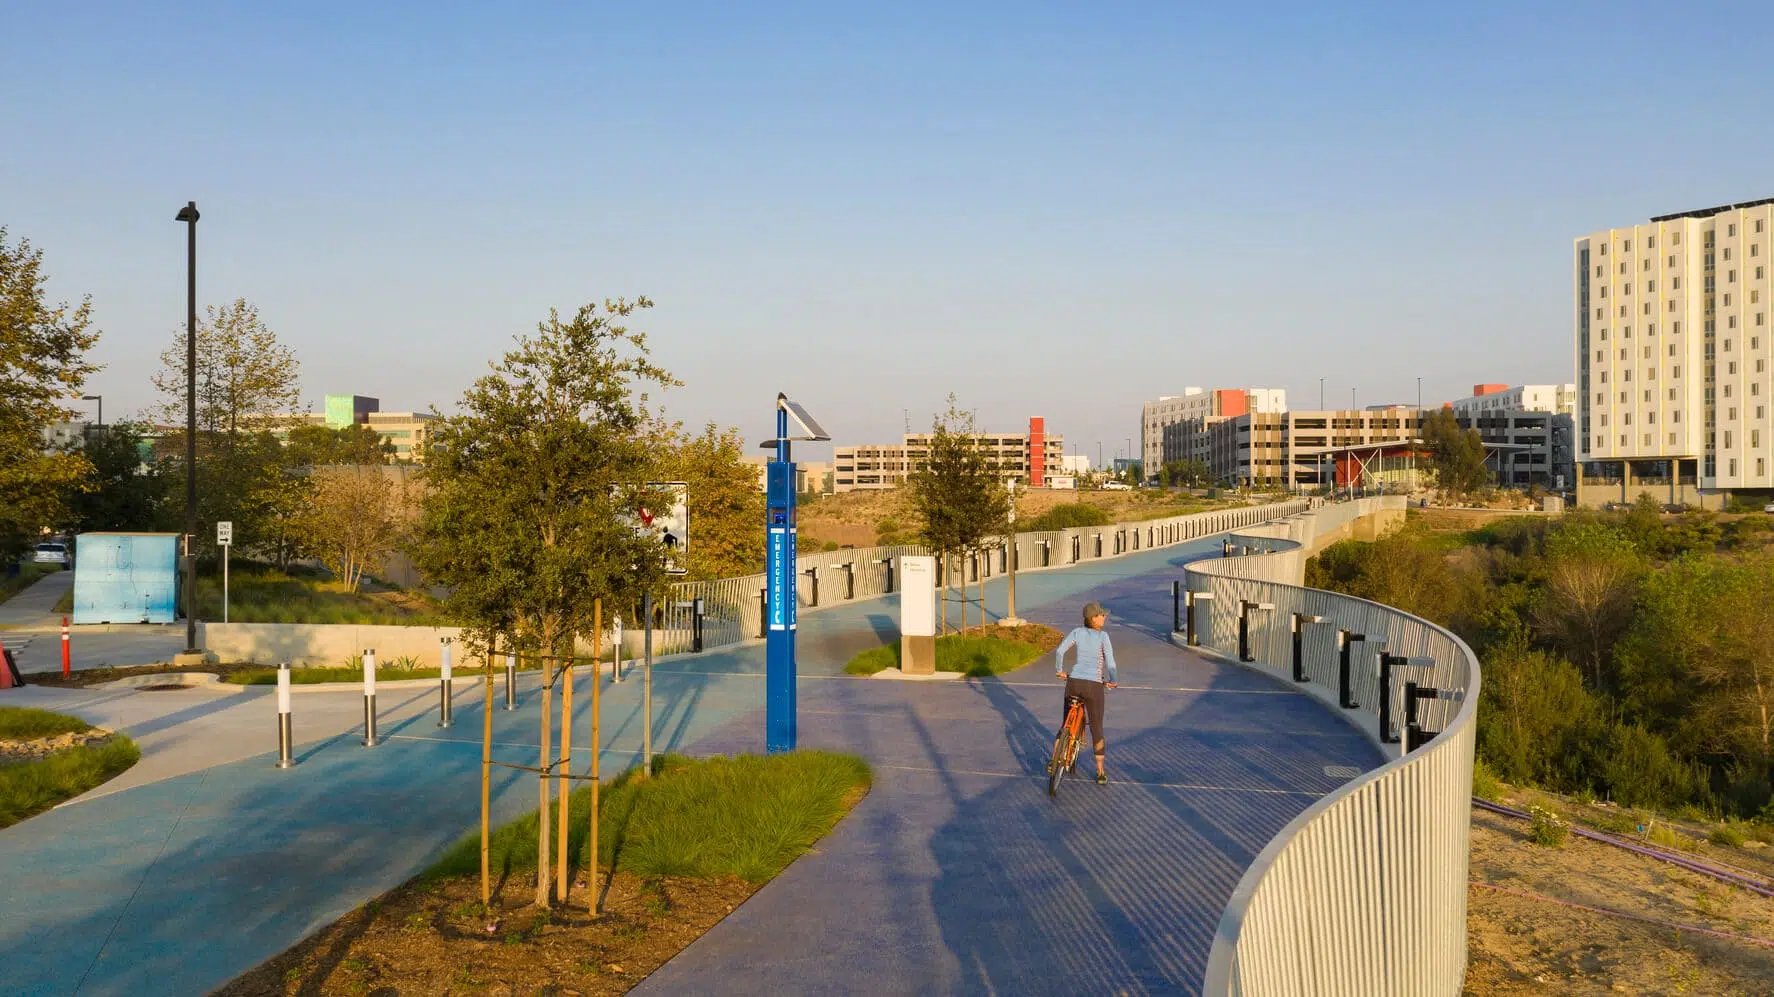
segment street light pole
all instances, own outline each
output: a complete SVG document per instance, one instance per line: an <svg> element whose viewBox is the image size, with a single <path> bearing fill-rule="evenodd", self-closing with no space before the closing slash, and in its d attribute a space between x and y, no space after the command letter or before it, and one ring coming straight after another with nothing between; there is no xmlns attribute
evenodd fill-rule
<svg viewBox="0 0 1774 997"><path fill-rule="evenodd" d="M1320 387L1320 411L1323 411L1325 407L1325 377L1319 377Z"/></svg>
<svg viewBox="0 0 1774 997"><path fill-rule="evenodd" d="M97 425L102 429L104 425L102 413L102 395L84 395L81 400L88 400L97 402Z"/></svg>
<svg viewBox="0 0 1774 997"><path fill-rule="evenodd" d="M196 226L200 216L194 201L190 202L176 214L175 220L186 223L188 228L187 386L186 493L186 546L184 567L186 627L186 653L201 653L197 646L195 613L196 605L195 539L197 531L196 484L196 412L195 408L196 318Z"/></svg>

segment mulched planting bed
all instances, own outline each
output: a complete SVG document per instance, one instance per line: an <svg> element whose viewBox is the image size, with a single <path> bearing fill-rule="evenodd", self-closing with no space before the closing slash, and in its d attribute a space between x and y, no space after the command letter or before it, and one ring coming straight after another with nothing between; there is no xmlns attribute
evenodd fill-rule
<svg viewBox="0 0 1774 997"><path fill-rule="evenodd" d="M601 916L590 915L590 892L581 879L565 904L545 910L534 906L534 880L527 877L508 880L494 896L491 919L481 912L478 877L452 877L425 883L415 881L358 910L216 992L219 997L260 997L264 995L519 995L613 995L625 993L751 896L760 887L740 879L646 878L620 872L609 882Z"/></svg>

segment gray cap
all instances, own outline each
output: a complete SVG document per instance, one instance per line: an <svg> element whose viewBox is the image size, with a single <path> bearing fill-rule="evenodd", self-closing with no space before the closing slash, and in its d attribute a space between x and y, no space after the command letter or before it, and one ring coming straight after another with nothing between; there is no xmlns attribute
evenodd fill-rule
<svg viewBox="0 0 1774 997"><path fill-rule="evenodd" d="M1108 616L1107 612L1098 602L1092 601L1084 605L1082 613L1084 622L1087 626L1093 618L1097 616Z"/></svg>

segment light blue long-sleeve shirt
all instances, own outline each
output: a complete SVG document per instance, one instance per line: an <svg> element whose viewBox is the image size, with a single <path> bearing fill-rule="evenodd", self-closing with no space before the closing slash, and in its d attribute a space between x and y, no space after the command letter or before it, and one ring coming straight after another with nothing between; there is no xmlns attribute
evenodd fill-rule
<svg viewBox="0 0 1774 997"><path fill-rule="evenodd" d="M1110 639L1106 632L1081 626L1070 632L1056 650L1056 671L1071 678L1102 682L1116 682L1116 664ZM1065 663L1065 656L1068 649L1074 647L1078 648L1074 665L1068 669Z"/></svg>

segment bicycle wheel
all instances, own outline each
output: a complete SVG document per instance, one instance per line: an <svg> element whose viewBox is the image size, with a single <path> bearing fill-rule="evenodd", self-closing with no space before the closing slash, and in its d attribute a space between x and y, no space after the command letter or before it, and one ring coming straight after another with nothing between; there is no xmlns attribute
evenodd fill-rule
<svg viewBox="0 0 1774 997"><path fill-rule="evenodd" d="M1058 786L1066 771L1069 760L1066 755L1069 739L1069 730L1063 725L1056 737L1053 754L1048 767L1048 789L1050 797L1056 796Z"/></svg>

